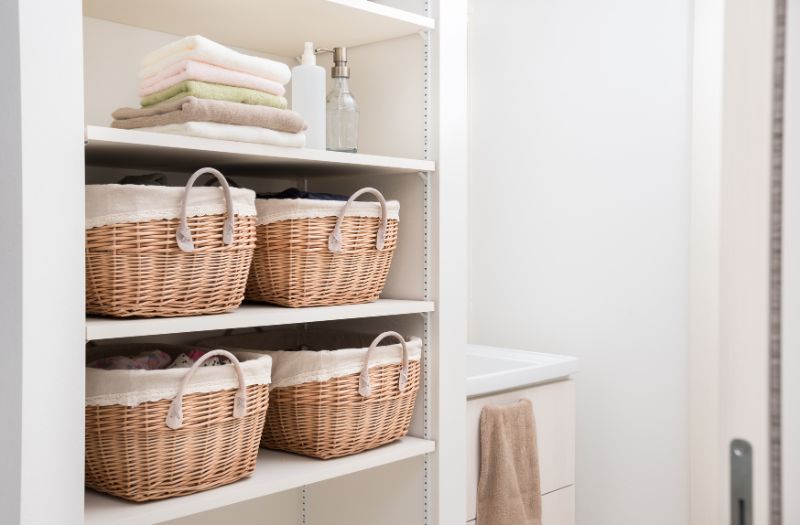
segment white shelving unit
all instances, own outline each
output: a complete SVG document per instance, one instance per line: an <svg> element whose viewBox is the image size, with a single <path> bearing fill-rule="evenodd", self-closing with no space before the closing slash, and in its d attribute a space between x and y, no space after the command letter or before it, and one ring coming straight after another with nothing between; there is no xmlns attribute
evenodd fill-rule
<svg viewBox="0 0 800 525"><path fill-rule="evenodd" d="M222 2L215 0L173 0L165 3L154 0L141 0L131 3L122 1L84 0L84 15L127 25L178 35L200 34L228 45L283 56L292 57L303 49L304 38L313 37L317 47L329 48L336 46L354 47L393 39L433 29L436 24L432 18L366 0L297 0L285 1L237 0Z"/></svg>
<svg viewBox="0 0 800 525"><path fill-rule="evenodd" d="M401 157L366 153L350 154L309 149L287 148L111 128L90 122L85 129L85 159L87 166L113 174L117 170L154 170L179 174L190 172L202 165L214 166L233 178L246 177L246 186L257 189L295 182L308 188L347 193L355 186L375 186L402 203L401 236L394 264L407 266L390 275L391 297L406 296L410 299L384 298L369 304L294 309L267 305L245 304L232 313L181 318L119 319L92 317L86 318L86 340L93 341L162 336L193 338L203 331L345 321L361 326L361 322L387 317L426 341L425 382L419 394L415 428L404 440L366 453L330 461L321 461L270 451L261 451L255 473L247 480L183 498L138 505L86 491L85 523L108 524L156 523L289 490L301 491L303 504L313 511L316 499L304 488L318 482L431 453L435 449L432 365L434 300L428 284L433 278L429 233L434 219L431 204L435 163L429 157L429 118L407 119L406 110L386 114L383 121L362 122L361 133L370 135L372 145L421 138L425 148ZM291 54L312 37L318 47L366 45L351 52L353 61L365 53L364 61L396 47L400 61L415 67L418 74L400 82L420 81L418 85L403 86L397 93L424 92L419 102L430 104L427 70L430 66L430 50L425 32L436 26L431 18L366 1L352 0L301 0L289 2L240 0L230 3L180 0L163 6L149 0L136 5L85 0L85 15L134 27L180 35L200 33L225 44L291 58ZM424 489L433 479L433 466L426 459L416 501L408 501L409 509L423 510L433 506L433 492ZM379 111L372 85L360 87L362 112L368 117ZM414 52L391 42L404 36L424 43ZM361 81L382 76L382 71L360 71ZM265 32L264 19L281 20L281 24ZM419 115L429 115L430 107L419 107ZM368 51L375 44L388 50ZM424 522L433 523L433 516L423 516ZM405 521L416 521L411 510ZM186 17L187 10L203 16ZM230 24L218 24L221 19L231 20ZM379 512L379 502L375 502L373 512Z"/></svg>
<svg viewBox="0 0 800 525"><path fill-rule="evenodd" d="M183 497L133 505L112 497L87 490L85 506L85 525L140 525L144 523L156 523L179 518L288 490L408 459L433 452L435 448L434 442L412 437L406 437L397 442L353 456L322 461L291 454L265 450L260 451L256 470L249 478L220 488Z"/></svg>
<svg viewBox="0 0 800 525"><path fill-rule="evenodd" d="M355 154L308 149L289 148L131 130L125 130L91 125L86 127L86 159L89 164L101 166L185 171L195 169L199 165L212 165L225 170L232 169L241 174L253 173L264 175L270 171L284 175L300 174L304 176L323 175L388 175L418 172L433 172L436 166L433 161L364 154Z"/></svg>
<svg viewBox="0 0 800 525"><path fill-rule="evenodd" d="M0 381L6 386L9 422L0 437L14 459L0 475L0 522L36 525L43 523L154 524L250 500L294 491L303 505L296 521L305 525L452 524L464 522L464 397L463 350L466 344L466 0L387 0L392 6L365 0L191 0L126 2L119 0L44 0L34 3L18 1L0 5L4 39L0 51L13 71L0 90L4 138L0 151L9 169L0 232L10 246L21 246L0 262L5 328L0 335L6 346L19 349L0 372ZM130 503L83 489L85 341L165 337L190 340L194 334L211 330L304 324L320 322L372 330L387 324L424 340L423 380L409 437L356 456L324 461L261 450L256 471L246 480L193 495L145 504ZM122 174L163 171L174 181L202 165L213 165L258 191L297 183L311 190L347 193L367 184L402 202L401 233L384 297L372 304L296 309L247 304L229 314L165 319L113 319L84 316L84 184L118 180ZM200 34L224 44L293 64L305 40L313 40L318 47L347 46L355 68L352 82L361 110L359 154L284 148L108 128L111 110L136 104L136 63L144 53L182 36ZM360 489L387 486L384 494L352 506L338 505ZM52 78L59 78L59 104L34 104L51 96ZM43 49L58 41L58 53ZM400 510L385 513L390 503Z"/></svg>
<svg viewBox="0 0 800 525"><path fill-rule="evenodd" d="M435 304L430 301L380 299L376 302L367 304L302 308L286 308L277 306L245 304L232 313L211 315L171 318L121 319L88 317L86 321L86 341L167 334L173 334L214 330L272 326L327 321L353 319L432 312Z"/></svg>

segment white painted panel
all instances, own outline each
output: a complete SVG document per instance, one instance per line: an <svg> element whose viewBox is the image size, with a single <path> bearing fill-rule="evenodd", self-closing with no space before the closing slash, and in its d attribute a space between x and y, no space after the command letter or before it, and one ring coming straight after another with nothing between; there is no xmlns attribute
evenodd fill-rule
<svg viewBox="0 0 800 525"><path fill-rule="evenodd" d="M433 125L433 156L437 161L437 173L433 180L433 235L434 259L433 282L437 311L433 314L434 322L432 363L433 434L437 442L437 452L430 461L434 469L432 493L435 505L432 511L434 525L451 525L465 522L465 495L462 482L466 473L464 462L466 455L463 431L465 423L465 351L467 340L467 295L468 241L467 235L468 207L468 119L467 0L433 1L437 29L432 36L433 70L431 76L434 115L431 120Z"/></svg>
<svg viewBox="0 0 800 525"><path fill-rule="evenodd" d="M544 495L542 499L542 524L551 525L575 525L575 486L570 486Z"/></svg>
<svg viewBox="0 0 800 525"><path fill-rule="evenodd" d="M348 49L348 63L351 70L350 87L359 105L358 152L414 158L422 158L424 129L423 39L418 34L394 40ZM330 75L331 55L322 55L319 62L327 71L328 91L332 87Z"/></svg>
<svg viewBox="0 0 800 525"><path fill-rule="evenodd" d="M729 496L729 447L732 439L746 439L753 447L753 523L757 525L769 523L768 365L769 261L769 211L771 147L771 113L774 4L739 0L728 0L725 5L725 35L722 154L720 197L720 396L721 434L717 449L721 460L722 513L720 522L731 523Z"/></svg>
<svg viewBox="0 0 800 525"><path fill-rule="evenodd" d="M22 124L21 97L19 21L19 2L8 1L0 4L0 69L9 72L6 81L0 85L0 156L3 160L5 175L5 188L0 194L0 238L8 247L20 247L22 243L22 229L20 225L22 218L22 144L19 132ZM0 398L4 399L5 424L0 427L0 447L9 453L0 478L0 522L16 523L20 521L22 427L22 352L12 351L4 358L4 365L0 370ZM3 328L0 332L0 344L5 348L21 348L23 339L21 306L23 300L21 278L23 261L21 249L0 249L0 287L4 291L0 296L0 314L3 320Z"/></svg>
<svg viewBox="0 0 800 525"><path fill-rule="evenodd" d="M0 269L2 332L0 339L7 359L0 373L0 394L5 417L0 440L9 461L0 474L0 522L30 525L82 522L83 448L83 302L83 196L81 15L79 3L52 0L10 1L0 5L0 65L5 73L0 94L0 153L4 168L4 185L0 202L0 238L3 242Z"/></svg>
<svg viewBox="0 0 800 525"><path fill-rule="evenodd" d="M308 488L308 504L307 522L331 525L406 525L424 523L422 491L423 471L423 462L421 457L330 481L316 484Z"/></svg>
<svg viewBox="0 0 800 525"><path fill-rule="evenodd" d="M235 505L228 506L179 519L163 522L162 525L216 525L225 524L248 525L293 525L298 522L300 506L300 490L293 490L280 493L270 496L249 501Z"/></svg>
<svg viewBox="0 0 800 525"><path fill-rule="evenodd" d="M535 417L542 493L547 493L575 483L575 381L567 380L526 389L517 390L495 395L472 399L467 402L466 429L467 453L467 518L471 519L476 517L476 502L480 463L479 428L481 409L487 405L502 405L512 403L523 398L532 400Z"/></svg>
<svg viewBox="0 0 800 525"><path fill-rule="evenodd" d="M689 264L689 368L690 524L695 525L717 524L721 519L721 492L726 489L722 484L720 463L724 458L720 451L720 391L719 387L720 283L720 206L723 82L724 12L725 0L699 0L694 3L692 71L692 147Z"/></svg>
<svg viewBox="0 0 800 525"><path fill-rule="evenodd" d="M508 1L499 10L495 1L473 0L470 22L470 144L470 342L574 355L582 359L578 391L577 483L581 488L577 520L590 525L630 524L671 525L688 520L687 280L689 139L690 1L659 2L636 0Z"/></svg>

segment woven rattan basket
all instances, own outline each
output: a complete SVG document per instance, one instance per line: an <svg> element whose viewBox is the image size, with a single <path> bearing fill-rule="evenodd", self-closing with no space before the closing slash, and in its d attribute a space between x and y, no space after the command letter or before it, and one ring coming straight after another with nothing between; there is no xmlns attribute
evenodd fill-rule
<svg viewBox="0 0 800 525"><path fill-rule="evenodd" d="M354 454L377 447L403 437L408 431L420 382L421 342L417 337L407 341L395 332L385 332L374 339L368 348L353 348L325 351L306 350L294 351L266 351L273 359L273 383L267 420L261 444L265 447L325 459ZM235 336L210 340L199 344L257 351L269 343L270 335L248 334L244 337ZM349 362L331 371L322 370L319 364L337 352L348 352ZM313 347L321 347L316 342L325 340L324 333L313 334L309 337L297 336L302 348L307 341ZM377 347L387 337L396 338L401 344ZM303 370L304 363L311 363L311 368ZM408 356L412 349L414 353L412 360ZM376 348L380 355L375 359Z"/></svg>
<svg viewBox="0 0 800 525"><path fill-rule="evenodd" d="M165 210L146 210L141 217L158 216L165 217L131 222L117 222L113 214L99 226L86 229L86 313L122 317L169 317L227 312L238 307L242 301L255 245L255 221L254 195L250 190L231 190L219 171L205 167L193 174L182 193L176 188L151 187L146 189L154 195L180 195L180 200L174 200L173 208ZM200 207L195 216L186 216L193 182L203 173L212 173L218 178L223 188L198 188L204 192L226 197L225 213ZM93 198L110 200L102 191L108 188L87 186L87 208ZM142 191L143 187L113 186L121 194ZM252 202L236 210L230 192L235 191L237 199Z"/></svg>
<svg viewBox="0 0 800 525"><path fill-rule="evenodd" d="M133 406L122 404L91 405L88 396L85 411L85 484L93 489L133 501L146 501L190 494L234 482L251 474L255 466L269 398L269 363L258 368L267 367L266 378L260 378L257 384L246 385L242 366L234 355L226 351L209 351L189 369L147 371L105 370L87 369L87 387L89 383L89 370L95 374L128 373L134 372L154 374L185 372L174 398L146 402ZM234 362L233 366L202 368L201 372L233 375L235 370L238 387L221 390L185 393L202 362L219 354ZM143 377L139 374L131 382Z"/></svg>
<svg viewBox="0 0 800 525"><path fill-rule="evenodd" d="M387 204L380 192L372 188L363 188L352 195L347 203L301 199L292 201L293 211L286 213L275 212L275 208L287 206L275 199L257 201L258 219L256 247L246 292L247 299L295 307L367 303L377 300L384 286L397 242L399 222L397 212L399 205L395 200ZM379 203L360 203L353 202L366 192L378 197Z"/></svg>

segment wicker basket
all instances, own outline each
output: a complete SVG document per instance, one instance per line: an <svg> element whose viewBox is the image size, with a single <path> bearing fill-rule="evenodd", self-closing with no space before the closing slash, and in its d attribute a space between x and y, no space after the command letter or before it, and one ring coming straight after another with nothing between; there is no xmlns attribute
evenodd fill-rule
<svg viewBox="0 0 800 525"><path fill-rule="evenodd" d="M374 339L368 347L333 350L266 351L273 359L273 381L271 389L271 401L261 445L265 447L325 459L350 455L374 448L403 437L408 431L420 382L421 340L412 337L408 342L395 332L385 332ZM277 332L278 335L250 334L213 339L199 343L204 346L263 351L270 340L280 342L282 347L325 348L324 341L362 344L366 340L359 334L345 334L338 332ZM395 337L401 344L377 347L386 337ZM293 344L286 344L294 338Z"/></svg>
<svg viewBox="0 0 800 525"><path fill-rule="evenodd" d="M241 362L230 352L219 350L208 352L189 369L143 371L87 369L87 405L85 409L85 484L90 488L133 501L146 501L190 494L234 482L249 475L254 470L269 397L269 361L262 361L266 356L254 356ZM108 404L109 399L127 398L125 391L109 395L107 384L118 378L122 389L147 381L145 374L155 374L171 383L175 397L139 403ZM197 368L207 359L220 354L233 362L233 366ZM221 390L212 390L211 384L232 386ZM228 382L208 379L225 375ZM190 384L195 375L203 376ZM132 391L126 394L135 396L138 392ZM163 345L148 345L163 349ZM230 377L235 370L237 379ZM97 383L106 383L105 389Z"/></svg>
<svg viewBox="0 0 800 525"><path fill-rule="evenodd" d="M347 203L302 199L288 201L259 199L256 203L258 218L256 247L246 292L247 299L295 307L367 303L377 300L384 286L397 242L399 202L393 201L387 202L377 189L363 188L352 195ZM378 197L379 203L353 202L365 192Z"/></svg>
<svg viewBox="0 0 800 525"><path fill-rule="evenodd" d="M249 190L231 189L218 170L204 168L194 173L183 190L177 188L109 185L105 186L87 186L87 209L96 203L106 214L94 222L102 225L91 228L87 210L86 253L86 313L123 317L164 317L220 313L236 309L242 301L255 243L255 195ZM187 213L192 185L204 173L213 173L224 188L197 188L203 195L218 200L221 193L225 196L226 206L220 209L220 204L195 206ZM126 196L145 191L167 203L163 209L153 209L147 199L141 199L142 213L136 211L137 202L129 203L134 212L127 214L112 213L104 203L123 200ZM126 222L131 216L152 219ZM108 195L109 190L116 192L113 198ZM233 190L238 204L234 206Z"/></svg>

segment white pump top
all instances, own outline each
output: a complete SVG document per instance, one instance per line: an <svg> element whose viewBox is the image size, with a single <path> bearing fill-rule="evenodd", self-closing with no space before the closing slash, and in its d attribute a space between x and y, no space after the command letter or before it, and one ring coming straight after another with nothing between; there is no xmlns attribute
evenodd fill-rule
<svg viewBox="0 0 800 525"><path fill-rule="evenodd" d="M316 65L316 57L313 42L304 42L304 50L301 61L301 65Z"/></svg>

